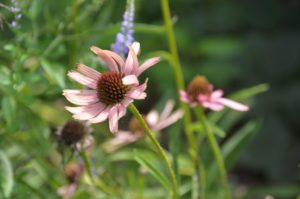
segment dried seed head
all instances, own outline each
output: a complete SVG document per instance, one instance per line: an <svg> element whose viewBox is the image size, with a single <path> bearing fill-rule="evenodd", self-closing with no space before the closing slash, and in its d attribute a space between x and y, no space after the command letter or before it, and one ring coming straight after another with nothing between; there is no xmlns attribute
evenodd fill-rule
<svg viewBox="0 0 300 199"><path fill-rule="evenodd" d="M122 79L124 75L120 73L116 72L105 72L107 73L102 73L98 81L97 86L98 97L101 102L108 105L115 105L113 104L119 103L125 98L125 94L129 91L131 87L123 84Z"/></svg>
<svg viewBox="0 0 300 199"><path fill-rule="evenodd" d="M198 75L192 79L188 86L188 87L187 91L189 95L193 101L197 101L198 94L209 95L212 93L212 89L211 85L207 79L203 76Z"/></svg>
<svg viewBox="0 0 300 199"><path fill-rule="evenodd" d="M76 163L72 162L70 163L69 163L65 166L64 170L64 174L66 178L69 182L70 183L78 182L82 173L84 169L83 165L81 164Z"/></svg>
<svg viewBox="0 0 300 199"><path fill-rule="evenodd" d="M144 130L137 119L134 117L132 117L129 122L129 130L134 133L137 134L143 134Z"/></svg>
<svg viewBox="0 0 300 199"><path fill-rule="evenodd" d="M59 137L63 144L70 145L68 146L78 143L84 139L87 134L88 136L89 132L88 127L86 127L83 123L73 120L69 121L63 126L63 127L60 133Z"/></svg>

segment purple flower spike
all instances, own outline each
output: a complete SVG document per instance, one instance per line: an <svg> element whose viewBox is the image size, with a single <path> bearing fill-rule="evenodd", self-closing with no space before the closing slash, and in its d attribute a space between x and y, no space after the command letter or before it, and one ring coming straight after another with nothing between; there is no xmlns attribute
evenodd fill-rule
<svg viewBox="0 0 300 199"><path fill-rule="evenodd" d="M117 34L115 42L112 46L112 50L120 55L124 56L125 58L128 54L129 50L128 45L131 45L134 41L134 36L133 38L134 30L133 31L134 23L134 0L127 0L127 3L125 12L123 16L123 20L121 24L121 31Z"/></svg>

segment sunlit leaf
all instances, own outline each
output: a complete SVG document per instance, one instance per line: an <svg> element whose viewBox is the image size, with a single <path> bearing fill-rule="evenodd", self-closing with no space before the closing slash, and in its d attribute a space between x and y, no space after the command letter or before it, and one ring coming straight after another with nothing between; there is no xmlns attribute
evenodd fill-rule
<svg viewBox="0 0 300 199"><path fill-rule="evenodd" d="M136 149L135 154L135 160L142 166L149 171L151 175L157 179L167 190L170 190L170 186L169 181L168 181L166 176L162 173L162 171L157 168L154 164L145 158L143 154L140 154Z"/></svg>
<svg viewBox="0 0 300 199"><path fill-rule="evenodd" d="M14 182L13 171L12 166L10 161L6 155L3 151L0 151L0 181L1 189L3 192L4 197L8 198L11 194L13 189Z"/></svg>

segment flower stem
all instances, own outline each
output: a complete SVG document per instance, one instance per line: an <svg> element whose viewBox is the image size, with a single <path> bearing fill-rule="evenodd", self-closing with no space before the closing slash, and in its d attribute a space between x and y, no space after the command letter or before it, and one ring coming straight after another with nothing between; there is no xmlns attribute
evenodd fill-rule
<svg viewBox="0 0 300 199"><path fill-rule="evenodd" d="M171 65L172 65L175 77L177 87L177 91L178 90L184 89L185 85L179 57L173 26L171 18L169 4L169 0L161 0L162 13L163 15L165 28L167 33L168 43L172 59ZM189 128L192 122L191 117L190 109L189 109L188 105L180 101L180 106L181 108L184 112L184 131L186 135L188 141L189 147L189 152L194 163L194 168L197 173L198 169L198 148L193 133ZM199 176L195 178L198 180ZM198 184L198 181L194 183Z"/></svg>
<svg viewBox="0 0 300 199"><path fill-rule="evenodd" d="M169 175L170 176L173 189L172 197L173 199L177 199L178 198L178 194L177 181L174 172L168 159L163 149L153 134L153 133L148 126L145 121L141 114L140 114L138 110L132 102L129 106L129 108L130 110L139 122L142 127L147 135L153 143L157 149L157 150L161 157L164 161L166 165Z"/></svg>
<svg viewBox="0 0 300 199"><path fill-rule="evenodd" d="M170 52L172 57L173 69L177 86L177 90L184 89L185 86L184 83L183 75L179 58L178 53L173 26L170 14L169 4L169 0L161 0L162 11L164 20L165 27L167 32L168 43ZM191 123L191 114L188 105L182 102L180 102L180 106L184 111L185 112L184 117L184 126L186 135L191 149L192 149L191 154L192 152L193 159L195 159L197 154L197 146L194 138L193 133L189 128L189 127Z"/></svg>
<svg viewBox="0 0 300 199"><path fill-rule="evenodd" d="M203 128L205 132L209 143L215 157L215 158L220 175L220 180L221 180L224 192L224 199L229 199L232 197L231 196L227 179L226 169L224 163L220 149L216 139L209 125L208 124L207 119L205 115L202 107L197 107L194 109L197 116L203 126Z"/></svg>
<svg viewBox="0 0 300 199"><path fill-rule="evenodd" d="M94 180L92 175L91 166L91 165L87 156L86 152L85 152L83 149L80 153L84 163L87 173L92 183Z"/></svg>

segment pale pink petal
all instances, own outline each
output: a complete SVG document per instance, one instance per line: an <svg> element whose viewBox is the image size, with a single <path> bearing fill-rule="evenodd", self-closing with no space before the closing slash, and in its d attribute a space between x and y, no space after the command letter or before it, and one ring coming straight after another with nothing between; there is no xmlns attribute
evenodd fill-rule
<svg viewBox="0 0 300 199"><path fill-rule="evenodd" d="M138 55L140 51L140 43L138 42L134 42L131 46L134 51L136 55Z"/></svg>
<svg viewBox="0 0 300 199"><path fill-rule="evenodd" d="M118 107L118 113L119 119L125 115L126 114L126 110L128 110L125 108L127 107L122 104L121 103Z"/></svg>
<svg viewBox="0 0 300 199"><path fill-rule="evenodd" d="M67 100L74 104L79 105L86 105L93 104L99 101L98 97L97 92L96 90L89 90L94 92L87 92L81 91L77 93L71 92L73 91L69 92L68 90L64 90L63 93Z"/></svg>
<svg viewBox="0 0 300 199"><path fill-rule="evenodd" d="M180 90L179 92L181 101L186 103L190 103L190 100L187 92L183 90Z"/></svg>
<svg viewBox="0 0 300 199"><path fill-rule="evenodd" d="M183 114L184 113L180 110L177 111L172 114L167 118L163 120L159 119L161 120L154 126L151 128L155 131L159 131L169 126L177 121L181 118L182 118Z"/></svg>
<svg viewBox="0 0 300 199"><path fill-rule="evenodd" d="M147 86L147 84L148 80L146 79L145 83L144 83L141 85L133 88L130 92L126 94L126 96L132 99L143 99L147 96L145 92L144 92Z"/></svg>
<svg viewBox="0 0 300 199"><path fill-rule="evenodd" d="M125 85L138 85L139 83L139 82L136 76L134 75L128 75L123 78L122 79L122 83Z"/></svg>
<svg viewBox="0 0 300 199"><path fill-rule="evenodd" d="M115 137L105 142L103 145L104 150L109 153L116 151L118 149L123 146L131 143L136 141L141 138L142 135L141 134L137 134L129 131L118 131Z"/></svg>
<svg viewBox="0 0 300 199"><path fill-rule="evenodd" d="M133 67L132 74L137 74L138 70L139 64L137 56L137 54L136 54L134 49L130 46L128 46L129 50L129 54L131 54L133 61Z"/></svg>
<svg viewBox="0 0 300 199"><path fill-rule="evenodd" d="M199 94L197 98L199 102L203 102L210 101L211 100L211 96L202 94Z"/></svg>
<svg viewBox="0 0 300 199"><path fill-rule="evenodd" d="M156 57L149 59L144 62L138 69L137 76L141 75L143 72L152 66L156 64L160 61L160 58L159 57Z"/></svg>
<svg viewBox="0 0 300 199"><path fill-rule="evenodd" d="M89 122L92 123L98 123L102 122L107 119L109 112L111 108L111 106L107 106L106 108L101 111L98 115L93 118L89 119Z"/></svg>
<svg viewBox="0 0 300 199"><path fill-rule="evenodd" d="M118 130L118 121L119 117L118 114L118 110L117 106L113 106L109 112L108 119L109 117L109 126L110 130L112 133L116 133Z"/></svg>
<svg viewBox="0 0 300 199"><path fill-rule="evenodd" d="M217 101L222 104L226 106L235 110L242 111L248 111L249 109L249 107L240 103L234 101L226 98L219 98Z"/></svg>
<svg viewBox="0 0 300 199"><path fill-rule="evenodd" d="M80 112L73 115L73 118L79 120L89 120L96 117L98 115L105 109L106 105L100 102L92 105L86 106L82 109L84 110ZM69 111L71 112L71 111L75 112L76 110L76 109L74 110L75 107L73 107L73 109L68 108Z"/></svg>
<svg viewBox="0 0 300 199"><path fill-rule="evenodd" d="M129 47L129 51L126 61L125 60L124 71L125 75L134 74L135 74L134 71L135 71L134 66L135 68L134 64L133 55L134 53L131 47Z"/></svg>
<svg viewBox="0 0 300 199"><path fill-rule="evenodd" d="M128 97L124 97L126 98L122 101L122 106L126 108L127 106L128 108L128 105L132 102L134 101L130 98Z"/></svg>
<svg viewBox="0 0 300 199"><path fill-rule="evenodd" d="M154 111L150 111L146 116L146 120L150 127L152 128L152 126L154 126L159 120L159 115L157 111L153 110Z"/></svg>
<svg viewBox="0 0 300 199"><path fill-rule="evenodd" d="M116 53L108 50L104 50L108 55L114 59L119 66L121 69L125 63L122 57L121 57ZM121 72L123 72L122 69Z"/></svg>
<svg viewBox="0 0 300 199"><path fill-rule="evenodd" d="M97 103L85 106L71 107L66 106L65 109L74 114L79 114L85 112L85 111L96 110L101 106L105 105L100 102Z"/></svg>
<svg viewBox="0 0 300 199"><path fill-rule="evenodd" d="M105 62L107 66L111 71L115 71L119 72L119 69L117 64L114 59L109 55L111 54L106 52L108 51L106 51L94 46L93 45L90 49L96 54Z"/></svg>
<svg viewBox="0 0 300 199"><path fill-rule="evenodd" d="M223 109L224 107L225 106L219 103L207 101L206 101L201 103L203 107L210 109L214 111L219 111Z"/></svg>
<svg viewBox="0 0 300 199"><path fill-rule="evenodd" d="M222 97L224 93L223 92L223 91L219 89L220 90L216 90L212 92L211 97L212 98L218 98Z"/></svg>
<svg viewBox="0 0 300 199"><path fill-rule="evenodd" d="M84 75L95 80L96 81L98 81L99 77L100 77L101 73L92 68L89 67L83 64L77 64L77 70Z"/></svg>
<svg viewBox="0 0 300 199"><path fill-rule="evenodd" d="M96 89L97 87L97 81L96 81L93 79L85 76L75 71L69 71L68 74L69 77L81 84L93 89Z"/></svg>
<svg viewBox="0 0 300 199"><path fill-rule="evenodd" d="M72 197L72 196L76 191L78 186L77 183L72 183L72 184L62 187L57 190L57 192L61 197L68 198Z"/></svg>
<svg viewBox="0 0 300 199"><path fill-rule="evenodd" d="M175 102L172 100L168 100L165 107L164 108L160 116L160 119L163 120L167 118L171 113L173 108L174 108Z"/></svg>

